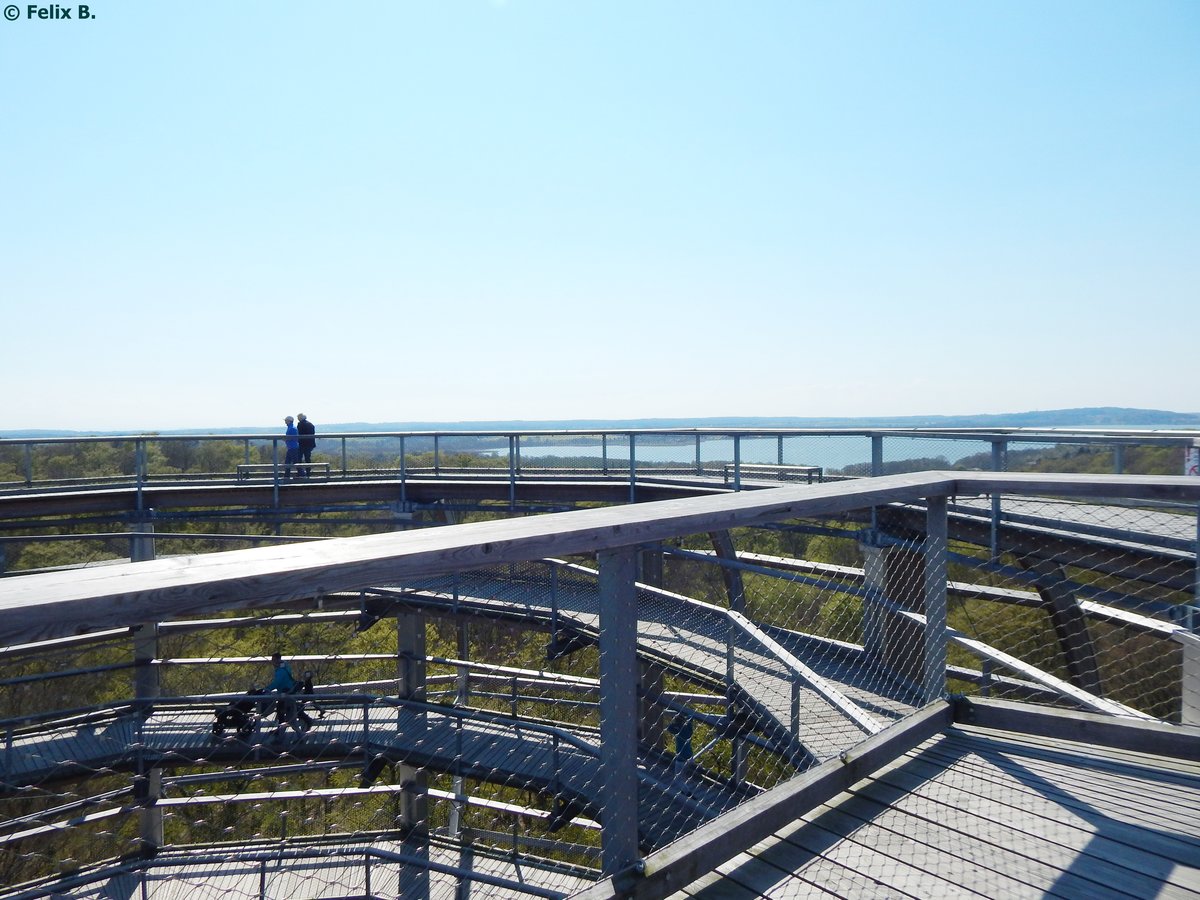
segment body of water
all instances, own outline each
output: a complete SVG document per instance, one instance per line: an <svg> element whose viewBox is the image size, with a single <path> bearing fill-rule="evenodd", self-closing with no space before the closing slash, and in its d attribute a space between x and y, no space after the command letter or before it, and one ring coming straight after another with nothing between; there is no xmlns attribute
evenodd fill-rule
<svg viewBox="0 0 1200 900"><path fill-rule="evenodd" d="M740 441L740 460L744 463L820 466L827 470L839 470L855 464L869 463L871 458L871 440L865 437L836 435L827 437L806 435L783 438L781 456L778 438L747 438ZM989 442L971 439L917 438L894 437L883 441L884 462L893 462L910 459L945 458L950 465L977 454L991 455ZM609 441L606 449L600 444L570 444L522 445L519 453L523 463L550 458L606 459L615 466L626 466L629 460L628 441ZM636 442L636 460L640 463L695 465L697 458L696 443L654 444L643 438ZM713 438L700 441L699 456L701 463L733 462L734 444L732 439ZM1011 444L1011 449L1045 448L1052 444L1028 444ZM499 447L484 451L492 455L507 457L508 447Z"/></svg>

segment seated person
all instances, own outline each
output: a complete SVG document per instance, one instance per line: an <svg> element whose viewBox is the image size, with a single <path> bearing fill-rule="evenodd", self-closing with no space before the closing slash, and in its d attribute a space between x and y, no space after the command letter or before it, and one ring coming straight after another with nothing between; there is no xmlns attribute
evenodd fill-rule
<svg viewBox="0 0 1200 900"><path fill-rule="evenodd" d="M276 703L276 717L277 725L274 736L277 740L282 737L285 728L290 725L301 737L312 724L312 719L300 708L300 704L286 695L295 693L297 685L289 666L283 662L280 652L275 652L270 659L274 670L272 680L263 690L267 693L275 692L284 695Z"/></svg>

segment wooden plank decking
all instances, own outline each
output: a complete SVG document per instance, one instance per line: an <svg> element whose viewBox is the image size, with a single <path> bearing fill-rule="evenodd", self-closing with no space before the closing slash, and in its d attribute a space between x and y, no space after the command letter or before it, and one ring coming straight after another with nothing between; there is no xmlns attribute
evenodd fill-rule
<svg viewBox="0 0 1200 900"><path fill-rule="evenodd" d="M709 899L733 897L928 897L1101 898L1200 897L1200 763L988 729L956 726L932 738L872 776L809 812L674 896Z"/></svg>

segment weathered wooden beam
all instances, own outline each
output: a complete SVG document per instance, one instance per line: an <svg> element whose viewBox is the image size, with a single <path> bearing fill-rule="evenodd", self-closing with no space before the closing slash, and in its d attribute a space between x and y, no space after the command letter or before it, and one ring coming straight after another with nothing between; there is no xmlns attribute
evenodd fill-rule
<svg viewBox="0 0 1200 900"><path fill-rule="evenodd" d="M895 502L915 502L927 497L984 490L1200 500L1200 479L1121 476L997 476L984 473L924 473L592 509L520 519L472 523L449 529L432 529L337 539L309 544L277 546L11 578L0 581L0 644L42 639L127 624L242 609L269 608L308 597L396 582L405 578L581 552L591 552L784 519L834 515Z"/></svg>
<svg viewBox="0 0 1200 900"><path fill-rule="evenodd" d="M0 644L42 639L130 623L154 621L239 609L270 608L298 599L479 566L606 549L799 516L827 514L936 493L946 483L943 477L923 475L778 489L580 511L519 519L471 523L455 527L343 538L308 544L273 546L7 579L0 582Z"/></svg>
<svg viewBox="0 0 1200 900"><path fill-rule="evenodd" d="M600 770L605 800L602 813L602 857L604 875L614 875L636 865L639 851L638 830L637 708L638 664L636 653L637 644L636 567L635 547L605 550L599 557L600 626L599 653L600 681Z"/></svg>
<svg viewBox="0 0 1200 900"><path fill-rule="evenodd" d="M1195 761L1200 761L1200 727L1170 724L1150 719L1136 719L982 698L962 697L955 700L954 719L958 723L996 730L1009 731L1056 739L1082 742L1113 748Z"/></svg>

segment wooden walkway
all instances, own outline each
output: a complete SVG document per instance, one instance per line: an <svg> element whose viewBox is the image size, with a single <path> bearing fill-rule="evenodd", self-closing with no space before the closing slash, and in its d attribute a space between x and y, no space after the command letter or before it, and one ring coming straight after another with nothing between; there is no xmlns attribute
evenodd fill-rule
<svg viewBox="0 0 1200 900"><path fill-rule="evenodd" d="M385 760L494 783L536 790L602 823L605 805L597 747L584 738L553 733L498 716L484 721L467 711L419 712L386 704L339 707L324 701L327 712L302 738L290 731L276 741L274 718L261 721L244 741L229 733L218 739L211 735L213 713L211 708L157 709L149 717L127 714L81 726L69 726L18 735L3 755L3 783L8 790L108 771L216 765L235 766L252 762L314 762L322 760L360 760L365 774L372 761ZM675 771L669 758L648 756L639 761L639 825L643 847L661 847L758 792L754 788L718 783L694 768Z"/></svg>
<svg viewBox="0 0 1200 900"><path fill-rule="evenodd" d="M143 870L112 869L92 872L88 881L69 893L74 900L108 900L137 897L147 900L194 900L198 896L246 897L279 900L308 897L388 897L427 896L432 900L527 900L538 897L564 897L588 887L591 880L567 867L552 868L470 847L434 841L431 846L389 840L371 841L297 841L268 847L243 847L240 854L207 857L202 854L165 851ZM463 871L471 873L473 880L463 880Z"/></svg>
<svg viewBox="0 0 1200 900"><path fill-rule="evenodd" d="M831 758L891 721L899 719L914 709L903 689L882 672L851 667L828 652L800 661L773 641L765 643L732 619L724 609L642 585L638 586L638 654L672 671L730 688L730 698L780 752L801 764ZM518 577L480 570L395 586L395 598L444 612L465 612L547 623L594 640L599 632L599 595L594 571L561 563L559 577Z"/></svg>
<svg viewBox="0 0 1200 900"><path fill-rule="evenodd" d="M808 811L766 840L674 895L678 898L910 897L915 898L1072 898L1088 900L1200 896L1200 763L989 729L953 726L835 798Z"/></svg>

